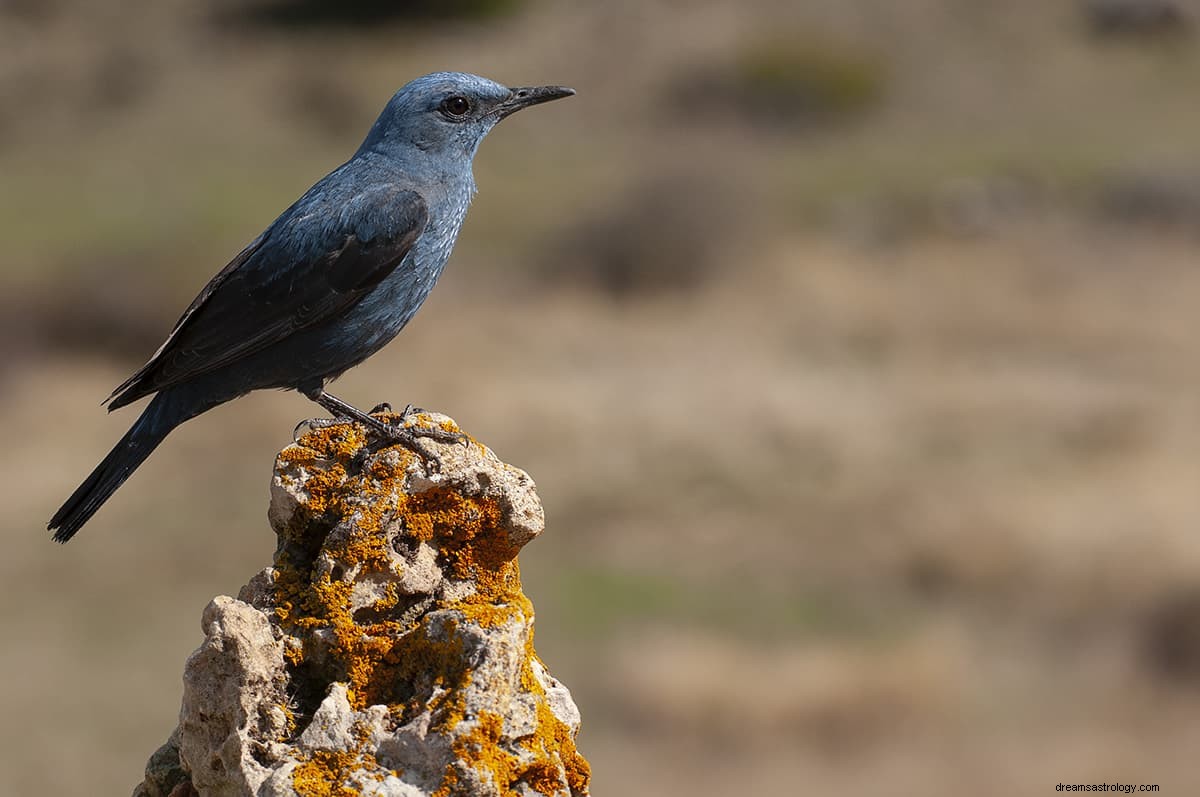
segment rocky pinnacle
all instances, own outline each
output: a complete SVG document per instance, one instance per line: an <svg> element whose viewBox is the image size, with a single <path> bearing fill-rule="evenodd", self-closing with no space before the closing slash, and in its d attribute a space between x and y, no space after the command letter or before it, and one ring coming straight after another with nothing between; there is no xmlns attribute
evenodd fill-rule
<svg viewBox="0 0 1200 797"><path fill-rule="evenodd" d="M273 564L253 577L236 598L217 596L203 612L204 643L186 660L179 726L152 758L134 797L378 795L392 797L440 797L506 795L579 797L588 794L589 766L574 745L581 717L567 689L550 675L533 648L534 611L522 590L517 558L520 548L543 531L543 512L531 478L468 437L466 444L429 443L442 465L431 473L418 457L398 446L370 452L362 426L346 424L310 431L279 454L273 474L269 521L279 541ZM414 422L459 432L457 425L445 416L422 412Z"/></svg>

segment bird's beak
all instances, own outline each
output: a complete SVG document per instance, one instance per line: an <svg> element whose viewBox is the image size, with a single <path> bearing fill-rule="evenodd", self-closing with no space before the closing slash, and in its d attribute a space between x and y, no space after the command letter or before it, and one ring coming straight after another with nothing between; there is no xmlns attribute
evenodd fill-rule
<svg viewBox="0 0 1200 797"><path fill-rule="evenodd" d="M574 95L576 91L572 88L560 86L541 86L539 87L517 87L511 88L511 96L495 108L493 112L502 119L524 108L531 106Z"/></svg>

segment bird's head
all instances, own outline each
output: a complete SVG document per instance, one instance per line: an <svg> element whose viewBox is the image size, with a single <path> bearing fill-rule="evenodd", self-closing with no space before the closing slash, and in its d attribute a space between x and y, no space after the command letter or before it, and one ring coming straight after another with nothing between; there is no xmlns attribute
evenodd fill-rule
<svg viewBox="0 0 1200 797"><path fill-rule="evenodd" d="M510 88L482 77L465 73L438 72L415 79L395 93L368 134L361 148L387 152L414 148L435 156L444 156L469 165L482 139L502 119L523 108L575 94L573 89L557 86Z"/></svg>

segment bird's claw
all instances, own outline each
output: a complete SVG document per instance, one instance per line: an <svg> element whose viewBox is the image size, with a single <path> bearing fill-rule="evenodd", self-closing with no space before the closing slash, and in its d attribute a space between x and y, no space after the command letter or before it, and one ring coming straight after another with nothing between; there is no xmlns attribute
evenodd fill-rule
<svg viewBox="0 0 1200 797"><path fill-rule="evenodd" d="M422 438L445 444L469 444L469 438L464 433L447 430L438 426L416 425L414 416L425 411L408 403L396 421L389 422L375 416L384 413L392 414L392 407L387 402L376 405L370 412L365 414L340 400L323 393L316 400L336 417L325 419L309 419L298 424L293 431L293 440L298 443L301 430L306 427L310 430L324 429L334 425L356 422L365 427L368 433L369 441L362 451L367 455L373 454L391 445L399 445L411 451L421 458L429 472L441 472L442 461L439 455L422 443Z"/></svg>
<svg viewBox="0 0 1200 797"><path fill-rule="evenodd" d="M467 445L469 441L468 436L461 432L453 432L437 427L425 427L415 426L411 421L415 415L426 412L425 410L408 403L400 414L398 421L392 427L407 430L412 436L427 438L443 443L461 443Z"/></svg>
<svg viewBox="0 0 1200 797"><path fill-rule="evenodd" d="M301 430L306 428L310 431L315 431L350 422L350 419L344 418L313 418L300 421L294 428L293 433L293 442L298 444L302 435Z"/></svg>
<svg viewBox="0 0 1200 797"><path fill-rule="evenodd" d="M372 454L391 445L400 445L420 457L430 472L440 472L442 468L442 458L421 441L426 439L445 444L469 444L469 437L461 432L452 432L436 426L416 426L406 421L419 411L409 404L397 422L381 424L377 430L378 436L368 447Z"/></svg>
<svg viewBox="0 0 1200 797"><path fill-rule="evenodd" d="M469 443L469 438L465 433L448 431L440 428L415 427L407 426L400 427L415 437L432 439L437 442L451 444L456 444L460 443L465 446Z"/></svg>
<svg viewBox="0 0 1200 797"><path fill-rule="evenodd" d="M389 424L376 439L369 443L367 447L370 453L375 453L391 445L399 445L416 454L423 462L430 473L442 471L442 462L441 457L420 442L420 437L431 436L423 434L424 430Z"/></svg>

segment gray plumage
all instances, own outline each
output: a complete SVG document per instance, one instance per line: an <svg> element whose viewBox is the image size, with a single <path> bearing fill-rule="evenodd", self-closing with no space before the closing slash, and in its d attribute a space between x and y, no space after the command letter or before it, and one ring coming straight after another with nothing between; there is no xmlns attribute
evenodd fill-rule
<svg viewBox="0 0 1200 797"><path fill-rule="evenodd" d="M258 388L292 388L329 407L323 385L379 350L408 323L429 294L445 266L475 190L471 166L479 144L499 120L524 107L575 93L563 87L510 88L474 75L446 72L417 78L394 94L352 158L313 186L211 280L180 318L170 336L150 361L115 390L108 401L110 411L154 393L154 399L124 437L47 524L57 541L67 542L175 426L211 408Z"/></svg>

